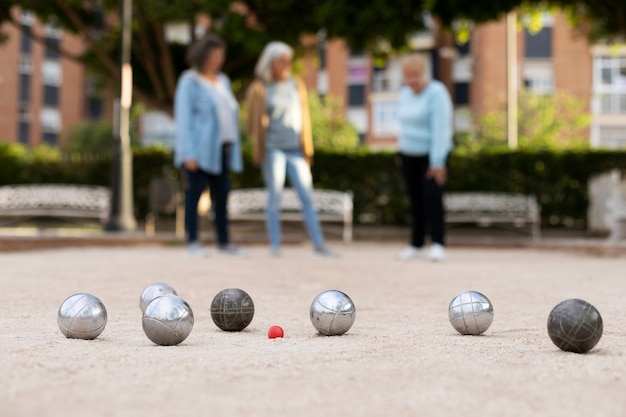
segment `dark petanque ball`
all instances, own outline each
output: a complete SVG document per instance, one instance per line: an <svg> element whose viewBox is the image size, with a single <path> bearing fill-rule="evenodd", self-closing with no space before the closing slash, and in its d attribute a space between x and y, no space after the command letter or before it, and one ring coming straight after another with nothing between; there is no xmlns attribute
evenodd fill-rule
<svg viewBox="0 0 626 417"><path fill-rule="evenodd" d="M601 315L595 307L584 300L576 299L569 299L560 303L554 307L549 316L547 326L549 336L555 345L564 351L579 353L585 353L591 350L598 342L602 336L603 328L603 323Z"/></svg>
<svg viewBox="0 0 626 417"><path fill-rule="evenodd" d="M253 319L254 313L254 305L252 299L245 291L235 288L231 288L220 291L214 298L211 305L211 316L215 324L221 329L225 331L240 331L247 327Z"/></svg>

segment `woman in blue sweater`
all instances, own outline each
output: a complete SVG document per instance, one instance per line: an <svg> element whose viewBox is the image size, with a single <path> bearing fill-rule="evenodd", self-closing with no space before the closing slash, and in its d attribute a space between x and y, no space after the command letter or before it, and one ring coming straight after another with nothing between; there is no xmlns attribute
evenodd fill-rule
<svg viewBox="0 0 626 417"><path fill-rule="evenodd" d="M432 261L442 261L445 256L443 192L446 181L446 159L452 147L452 103L446 87L438 81L427 79L423 60L418 55L411 55L404 60L403 67L404 84L399 93L398 104L398 115L400 123L399 146L399 159L410 202L412 222L412 231L410 244L399 253L398 260L408 260L419 256L424 245L426 226L430 226L431 247L428 256Z"/></svg>
<svg viewBox="0 0 626 417"><path fill-rule="evenodd" d="M205 188L209 186L215 225L218 254L239 256L244 253L230 242L227 217L227 199L230 188L229 171L240 172L243 167L238 124L239 105L232 93L229 78L220 71L224 58L224 43L216 36L209 33L190 47L188 58L191 68L183 73L179 78L175 94L174 113L176 132L175 165L181 169L186 179L185 202L185 225L188 254L192 256L207 256L207 251L202 247L198 234L198 219L197 208L200 197Z"/></svg>

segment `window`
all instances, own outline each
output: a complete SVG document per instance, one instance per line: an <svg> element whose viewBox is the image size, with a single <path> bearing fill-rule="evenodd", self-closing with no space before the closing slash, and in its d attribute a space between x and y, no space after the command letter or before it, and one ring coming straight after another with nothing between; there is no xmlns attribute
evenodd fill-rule
<svg viewBox="0 0 626 417"><path fill-rule="evenodd" d="M53 146L58 144L59 134L55 132L45 132L45 130L42 134L42 141L47 144Z"/></svg>
<svg viewBox="0 0 626 417"><path fill-rule="evenodd" d="M23 55L27 55L32 53L32 39L31 37L32 29L30 26L22 25L21 43L20 50Z"/></svg>
<svg viewBox="0 0 626 417"><path fill-rule="evenodd" d="M458 43L455 44L458 55L461 56L466 55L470 53L470 40L468 40L468 41L462 44L458 44Z"/></svg>
<svg viewBox="0 0 626 417"><path fill-rule="evenodd" d="M59 87L56 86L44 85L44 99L43 101L45 106L54 107L58 107L59 103Z"/></svg>
<svg viewBox="0 0 626 417"><path fill-rule="evenodd" d="M349 85L348 88L348 106L365 106L365 85Z"/></svg>
<svg viewBox="0 0 626 417"><path fill-rule="evenodd" d="M95 97L87 97L87 117L91 119L99 119L102 115L102 99Z"/></svg>
<svg viewBox="0 0 626 417"><path fill-rule="evenodd" d="M594 62L596 67L594 77L597 78L596 83L603 87L618 88L626 91L626 57L614 56L601 56L595 58Z"/></svg>
<svg viewBox="0 0 626 417"><path fill-rule="evenodd" d="M19 61L19 73L24 74L31 74L33 69L32 62L32 60L28 57L21 57Z"/></svg>
<svg viewBox="0 0 626 417"><path fill-rule="evenodd" d="M42 76L44 85L56 86L60 86L62 81L62 70L60 62L51 60L45 60L42 65Z"/></svg>
<svg viewBox="0 0 626 417"><path fill-rule="evenodd" d="M19 122L18 123L18 139L21 144L28 144L29 142L30 126L30 122L21 121Z"/></svg>
<svg viewBox="0 0 626 417"><path fill-rule="evenodd" d="M318 48L319 68L321 70L326 69L326 54L327 50L325 42L321 42L319 48Z"/></svg>
<svg viewBox="0 0 626 417"><path fill-rule="evenodd" d="M393 136L397 134L399 130L399 127L397 113L397 102L396 104L397 97L380 98L374 97L372 107L372 134L375 136Z"/></svg>
<svg viewBox="0 0 626 417"><path fill-rule="evenodd" d="M372 79L372 88L374 92L397 91L403 83L403 78L402 63L400 58L395 58L393 59L388 59L385 68L380 69L374 68ZM429 73L428 68L426 73Z"/></svg>
<svg viewBox="0 0 626 417"><path fill-rule="evenodd" d="M21 122L30 122L31 120L31 113L29 105L25 104L21 104L19 107L18 114L18 120Z"/></svg>
<svg viewBox="0 0 626 417"><path fill-rule="evenodd" d="M46 48L45 49L45 58L52 60L58 60L59 58L60 39L55 37L48 37L48 35L45 39Z"/></svg>
<svg viewBox="0 0 626 417"><path fill-rule="evenodd" d="M593 63L593 84L594 94L592 102L592 111L596 114L626 114L626 56L595 56Z"/></svg>
<svg viewBox="0 0 626 417"><path fill-rule="evenodd" d="M467 82L454 82L454 105L469 105L470 97L469 99L470 84Z"/></svg>
<svg viewBox="0 0 626 417"><path fill-rule="evenodd" d="M529 58L552 58L552 27L545 27L535 34L531 34L526 28L524 31L524 57Z"/></svg>
<svg viewBox="0 0 626 417"><path fill-rule="evenodd" d="M26 103L30 102L31 79L31 75L22 73L20 76L20 84L19 88L20 92L20 103Z"/></svg>
<svg viewBox="0 0 626 417"><path fill-rule="evenodd" d="M20 23L23 25L27 26L31 26L34 24L35 20L35 15L33 12L26 10L22 10L20 17Z"/></svg>
<svg viewBox="0 0 626 417"><path fill-rule="evenodd" d="M528 59L530 60L525 60L523 68L523 76L524 86L531 91L537 94L544 95L548 95L554 93L554 82L553 65L551 60L543 59Z"/></svg>
<svg viewBox="0 0 626 417"><path fill-rule="evenodd" d="M626 126L600 126L599 131L599 143L601 147L612 149L622 149L626 148Z"/></svg>
<svg viewBox="0 0 626 417"><path fill-rule="evenodd" d="M40 121L42 128L43 132L49 132L58 133L61 129L61 120L60 113L58 109L45 107L41 110L40 117Z"/></svg>

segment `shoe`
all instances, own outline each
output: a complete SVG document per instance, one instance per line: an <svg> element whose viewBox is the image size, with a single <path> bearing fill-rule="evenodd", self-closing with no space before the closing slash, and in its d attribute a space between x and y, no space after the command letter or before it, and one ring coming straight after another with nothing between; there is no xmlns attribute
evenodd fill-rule
<svg viewBox="0 0 626 417"><path fill-rule="evenodd" d="M216 253L219 255L223 256L240 257L246 257L246 253L234 244L233 243L229 243L227 244L218 246Z"/></svg>
<svg viewBox="0 0 626 417"><path fill-rule="evenodd" d="M322 247L316 247L314 250L314 254L316 257L325 258L338 258L338 255L334 252L329 249L325 246L320 246Z"/></svg>
<svg viewBox="0 0 626 417"><path fill-rule="evenodd" d="M430 248L430 249L428 257L429 259L435 262L443 261L445 257L445 248L442 244L433 243Z"/></svg>
<svg viewBox="0 0 626 417"><path fill-rule="evenodd" d="M271 247L269 252L269 256L273 258L277 258L281 257L281 251L279 247Z"/></svg>
<svg viewBox="0 0 626 417"><path fill-rule="evenodd" d="M187 244L186 253L187 256L192 257L207 257L208 253L207 249L202 246L199 241L195 241Z"/></svg>
<svg viewBox="0 0 626 417"><path fill-rule="evenodd" d="M419 257L422 253L422 249L411 245L410 245L406 247L396 256L396 259L403 261L410 260Z"/></svg>

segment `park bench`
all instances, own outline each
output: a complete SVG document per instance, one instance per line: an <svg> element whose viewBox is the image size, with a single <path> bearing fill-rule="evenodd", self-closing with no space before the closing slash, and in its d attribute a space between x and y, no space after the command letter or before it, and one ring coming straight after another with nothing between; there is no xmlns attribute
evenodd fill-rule
<svg viewBox="0 0 626 417"><path fill-rule="evenodd" d="M342 238L344 242L350 242L352 238L353 214L353 192L322 189L314 189L313 194L313 201L317 211L320 222L338 222L343 224ZM234 220L249 220L264 221L267 202L267 193L265 189L258 188L232 190L229 196L228 207L229 219ZM302 221L301 208L301 203L295 190L291 188L285 188L282 194L281 201L281 221Z"/></svg>
<svg viewBox="0 0 626 417"><path fill-rule="evenodd" d="M21 184L19 185L8 185L0 186L0 218L8 220L5 224L9 224L33 218L44 217L58 218L66 220L73 219L105 221L109 211L110 199L110 193L108 188L99 186L68 184Z"/></svg>
<svg viewBox="0 0 626 417"><path fill-rule="evenodd" d="M156 178L151 181L149 196L149 212L146 218L146 234L153 237L155 230L155 223L160 213L175 214L176 234L178 238L184 238L184 199L179 184L175 179L163 178ZM337 222L343 224L342 237L345 242L350 242L352 238L353 222L353 197L350 191L345 192L332 190L314 189L313 198L320 222ZM228 213L230 221L265 221L266 216L267 194L264 188L232 189L228 200ZM300 201L295 191L291 188L286 188L283 192L281 200L281 221L302 221ZM210 199L206 190L200 200L198 211L201 216L210 215Z"/></svg>
<svg viewBox="0 0 626 417"><path fill-rule="evenodd" d="M493 192L449 192L444 195L444 204L446 212L446 224L470 223L485 227L493 225L506 225L518 228L528 227L533 238L538 239L541 235L540 224L541 220L540 213L540 208L534 196L513 193Z"/></svg>
<svg viewBox="0 0 626 417"><path fill-rule="evenodd" d="M623 181L622 176L622 171L615 169L610 172L610 184L609 197L606 203L607 212L606 216L607 223L609 227L609 235L608 239L613 242L616 242L626 237L624 230L624 228L626 221L626 182Z"/></svg>

